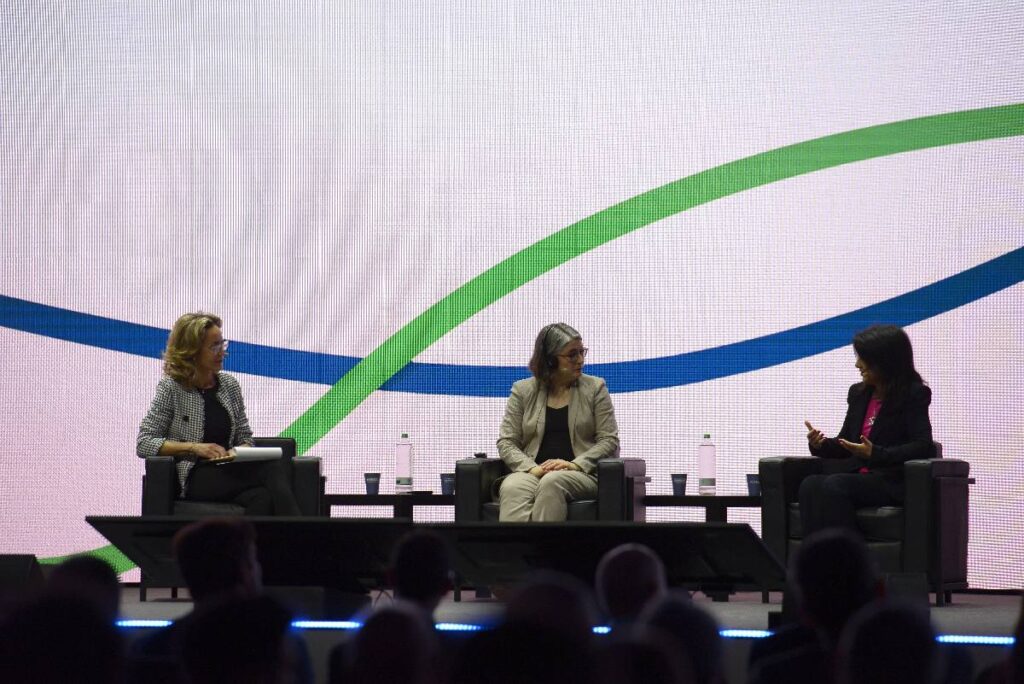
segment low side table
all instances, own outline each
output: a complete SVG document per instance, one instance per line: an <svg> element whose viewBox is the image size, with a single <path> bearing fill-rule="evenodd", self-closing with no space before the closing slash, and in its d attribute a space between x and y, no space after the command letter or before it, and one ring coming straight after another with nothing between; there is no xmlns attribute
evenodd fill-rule
<svg viewBox="0 0 1024 684"><path fill-rule="evenodd" d="M686 495L682 496L666 495L649 495L644 497L644 505L648 507L701 507L705 509L705 522L727 522L727 509L732 508L761 508L761 496L739 495Z"/></svg>
<svg viewBox="0 0 1024 684"><path fill-rule="evenodd" d="M391 506L394 518L412 519L414 506L455 506L455 496L438 494L431 492L414 492L407 494L379 494L375 495L361 494L327 494L324 498L329 515L331 506Z"/></svg>
<svg viewBox="0 0 1024 684"><path fill-rule="evenodd" d="M648 507L701 507L705 509L705 523L727 523L727 509L732 508L761 508L761 496L741 495L686 495L682 496L668 495L649 495L644 498L644 505ZM711 591L707 594L714 602L721 602L728 601L728 592ZM768 603L768 591L762 591L762 599L763 603Z"/></svg>

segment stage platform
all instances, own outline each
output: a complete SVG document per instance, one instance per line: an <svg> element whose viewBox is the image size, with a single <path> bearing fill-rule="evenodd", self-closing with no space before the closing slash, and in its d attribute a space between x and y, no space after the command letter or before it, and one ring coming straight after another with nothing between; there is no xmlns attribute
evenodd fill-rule
<svg viewBox="0 0 1024 684"><path fill-rule="evenodd" d="M972 593L956 593L951 605L931 608L932 620L939 634L973 637L1006 637L1011 635L1020 610L1021 597L1008 595ZM732 595L728 602L714 602L702 594L696 594L694 599L715 616L723 630L767 630L769 612L781 610L782 593L772 592L769 604L762 604L760 593L744 592ZM171 599L169 589L151 589L148 602L140 602L138 588L129 584L122 592L122 615L124 619L172 620L190 611L192 605L183 589L179 599ZM497 599L475 599L470 592L464 592L462 601L454 601L452 595L442 602L436 613L437 622L458 625L486 626L500 618L504 607ZM303 628L301 632L306 640L317 671L318 682L326 681L325 665L327 654L331 647L351 634L351 629L333 629L328 625L321 628ZM732 635L726 639L727 666L730 684L741 684L746 681L745 662L753 635L736 636ZM983 645L973 644L966 647L972 652L976 670L1004 657L1008 651L1007 645ZM385 594L370 592L370 600L379 604L388 602L390 598ZM286 593L282 599L301 610L302 596L300 591L292 601ZM140 634L144 629L134 628L126 630L130 637Z"/></svg>
<svg viewBox="0 0 1024 684"><path fill-rule="evenodd" d="M433 523L415 526L434 530L448 542L456 574L469 586L509 585L538 569L553 569L576 576L590 586L601 555L624 542L644 543L662 558L670 585L696 590L694 597L716 617L726 638L728 681L738 684L746 681L745 663L752 640L767 635L771 615L782 611L782 592L771 590L767 604L753 588L781 588L785 572L748 525L725 523L604 523L544 524ZM291 607L297 619L314 621L299 625L322 682L329 648L353 634L353 614L371 604L391 600L381 589L393 544L414 525L411 520L249 518L257 533L259 557L267 590ZM170 621L191 610L190 601L170 598L169 587L181 581L170 552L170 539L189 519L169 517L89 517L89 521L140 567L149 578L148 601L140 602L138 586L124 589L122 613L125 619ZM956 592L950 605L929 609L939 636L966 640L978 669L1004 657L1020 610L1020 596ZM499 620L505 607L499 600L475 598L475 592L463 590L461 602L450 595L435 613L437 623L448 623L445 639L458 640Z"/></svg>

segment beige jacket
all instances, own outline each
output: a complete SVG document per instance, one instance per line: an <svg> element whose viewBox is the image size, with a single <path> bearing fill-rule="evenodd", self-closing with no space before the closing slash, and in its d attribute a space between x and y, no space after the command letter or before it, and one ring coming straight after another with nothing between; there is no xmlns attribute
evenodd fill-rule
<svg viewBox="0 0 1024 684"><path fill-rule="evenodd" d="M570 439L575 457L573 461L585 474L596 475L597 460L617 456L619 447L618 431L610 395L603 379L583 374L570 389L569 410L568 418ZM537 466L535 460L544 435L548 389L533 377L514 383L501 425L497 445L500 457L513 473L527 471Z"/></svg>

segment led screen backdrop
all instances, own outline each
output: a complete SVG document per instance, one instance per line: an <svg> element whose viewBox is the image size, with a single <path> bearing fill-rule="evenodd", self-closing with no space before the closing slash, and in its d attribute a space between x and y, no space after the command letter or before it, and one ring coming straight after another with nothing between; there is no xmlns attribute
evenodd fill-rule
<svg viewBox="0 0 1024 684"><path fill-rule="evenodd" d="M463 3L6 2L0 12L0 158L2 406L0 550L51 557L103 547L84 515L138 513L142 464L134 455L135 434L161 374L160 353L170 325L181 312L200 309L219 313L257 435L293 434L305 452L322 458L330 492L360 492L366 470L392 477L393 441L407 431L416 443L416 488L439 489L438 474L477 450L491 453L509 385L523 375L534 335L546 323L565 320L584 333L590 372L608 378L626 455L646 458L655 494L669 491L669 472L693 472L699 436L709 431L718 447L720 491L737 493L761 456L806 454L804 419L835 435L843 419L847 386L858 379L849 340L854 331L876 321L907 325L920 370L933 389L932 422L946 453L972 463L970 578L975 587L1020 587L1024 563L1021 297L1024 259L1024 10L1011 3L481 2ZM651 519L697 519L698 511L658 510ZM335 514L383 515L385 510L334 510ZM756 511L731 517L757 524Z"/></svg>

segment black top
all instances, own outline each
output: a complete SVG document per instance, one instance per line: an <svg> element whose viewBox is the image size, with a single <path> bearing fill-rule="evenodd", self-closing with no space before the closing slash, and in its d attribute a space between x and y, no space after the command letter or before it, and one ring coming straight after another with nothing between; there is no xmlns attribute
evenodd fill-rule
<svg viewBox="0 0 1024 684"><path fill-rule="evenodd" d="M539 464L550 459L560 459L571 461L575 458L572 448L569 432L568 419L568 406L557 409L548 406L546 410L544 434L535 462Z"/></svg>
<svg viewBox="0 0 1024 684"><path fill-rule="evenodd" d="M215 443L226 449L230 449L231 421L229 414L222 404L217 400L216 395L219 388L219 380L216 380L214 387L204 390L199 390L204 402L204 424L203 443Z"/></svg>
<svg viewBox="0 0 1024 684"><path fill-rule="evenodd" d="M869 460L853 456L838 443L837 439L829 438L818 449L810 448L812 455L844 461L842 465L837 464L835 472L858 472L862 467L879 474L896 483L902 482L904 470L903 463L909 460L934 458L935 452L929 415L931 392L924 384L916 384L909 387L902 399L884 401L868 437L875 447ZM873 393L871 388L858 383L850 387L848 394L848 410L843 426L838 437L858 444L868 404Z"/></svg>

